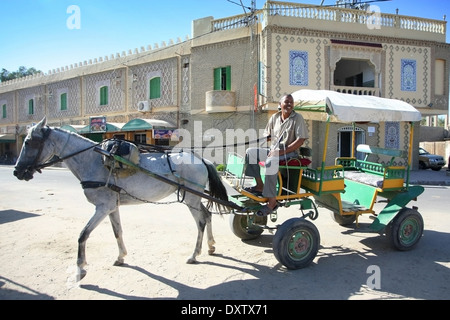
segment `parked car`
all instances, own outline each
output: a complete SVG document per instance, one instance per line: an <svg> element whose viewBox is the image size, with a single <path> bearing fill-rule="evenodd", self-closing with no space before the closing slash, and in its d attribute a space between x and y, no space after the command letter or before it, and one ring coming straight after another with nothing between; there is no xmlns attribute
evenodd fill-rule
<svg viewBox="0 0 450 320"><path fill-rule="evenodd" d="M446 162L443 157L439 155L435 155L431 154L423 148L419 147L419 168L422 169L426 169L430 168L435 171L440 171L442 167L446 166Z"/></svg>

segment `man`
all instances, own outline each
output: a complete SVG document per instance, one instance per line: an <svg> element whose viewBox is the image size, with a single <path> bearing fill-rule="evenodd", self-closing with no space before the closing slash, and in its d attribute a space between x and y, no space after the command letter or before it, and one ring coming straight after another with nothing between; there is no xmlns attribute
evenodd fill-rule
<svg viewBox="0 0 450 320"><path fill-rule="evenodd" d="M256 182L256 186L245 189L248 192L268 198L268 203L259 210L256 214L259 216L266 216L278 208L278 204L276 200L276 188L278 175L279 161L298 157L298 150L308 138L308 134L304 120L301 114L294 112L294 100L291 94L283 96L279 103L279 107L280 111L272 116L267 123L264 135L271 138L271 148L248 148L246 154L246 165L245 174L255 178ZM264 160L266 169L264 183L261 178L259 162Z"/></svg>

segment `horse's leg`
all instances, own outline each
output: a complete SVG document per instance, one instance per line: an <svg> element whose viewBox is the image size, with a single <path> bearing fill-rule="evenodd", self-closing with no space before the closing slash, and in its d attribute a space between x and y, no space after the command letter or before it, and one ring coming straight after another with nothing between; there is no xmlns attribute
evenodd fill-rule
<svg viewBox="0 0 450 320"><path fill-rule="evenodd" d="M210 255L214 254L215 250L214 243L215 245L215 241L213 236L212 227L212 215L210 211L202 204L202 210L204 213L206 222L206 226L208 242L208 248L209 246L208 254Z"/></svg>
<svg viewBox="0 0 450 320"><path fill-rule="evenodd" d="M87 240L92 232L111 211L107 209L104 205L97 205L93 216L86 225L83 229L79 237L78 242L78 252L77 263L80 280L84 278L87 272L84 268L87 264L85 251L86 245Z"/></svg>
<svg viewBox="0 0 450 320"><path fill-rule="evenodd" d="M124 258L127 254L123 239L121 223L119 209L118 209L114 211L109 215L115 237L116 238L119 250L119 255L117 259L114 264L114 266L118 266L123 265L124 261Z"/></svg>
<svg viewBox="0 0 450 320"><path fill-rule="evenodd" d="M206 214L202 208L201 200L198 196L194 196L190 194L186 194L186 200L185 198L186 203L189 208L194 219L196 223L198 232L197 237L195 248L193 253L187 261L188 264L193 264L197 262L196 257L201 254L202 244L204 231L207 224Z"/></svg>

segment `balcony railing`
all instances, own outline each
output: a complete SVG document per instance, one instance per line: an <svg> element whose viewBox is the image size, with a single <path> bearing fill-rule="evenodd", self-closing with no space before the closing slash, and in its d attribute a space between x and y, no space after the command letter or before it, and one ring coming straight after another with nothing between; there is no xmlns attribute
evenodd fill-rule
<svg viewBox="0 0 450 320"><path fill-rule="evenodd" d="M331 86L331 90L334 91L342 93L352 94L357 95L367 95L380 97L380 90L379 88L365 87L342 86Z"/></svg>
<svg viewBox="0 0 450 320"><path fill-rule="evenodd" d="M410 36L412 31L424 32L430 35L436 35L431 38L445 42L446 30L446 21L428 19L417 17L403 16L396 14L375 13L368 11L352 9L348 9L341 7L320 6L287 2L267 1L263 9L256 12L254 17L244 14L212 21L212 30L216 31L221 30L239 28L248 26L253 21L257 21L262 24L263 29L270 23L270 19L276 16L315 20L314 24L320 30L321 26L321 22L333 22L345 24L357 24L363 26L368 26L368 32L375 28L382 29L384 34L389 35L389 29L396 29L397 37L399 31L403 31ZM425 40L430 38L426 36L420 36Z"/></svg>

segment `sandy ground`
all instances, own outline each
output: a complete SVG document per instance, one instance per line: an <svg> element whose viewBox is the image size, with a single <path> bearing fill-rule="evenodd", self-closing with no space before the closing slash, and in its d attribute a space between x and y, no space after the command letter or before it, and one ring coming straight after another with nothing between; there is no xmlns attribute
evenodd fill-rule
<svg viewBox="0 0 450 320"><path fill-rule="evenodd" d="M30 182L18 181L12 174L12 167L1 167L0 236L0 300L120 300L124 299L179 300L300 300L435 299L441 300L450 299L450 242L449 227L433 220L433 214L427 212L425 236L413 251L399 252L391 249L383 236L368 232L369 218L363 217L359 229L339 227L331 218L328 211L321 208L319 219L314 222L321 234L321 245L317 257L309 267L299 270L288 270L276 261L272 248L272 235L266 231L259 239L243 242L232 233L229 223L229 215L213 217L213 228L216 241L216 255L208 256L205 236L203 252L197 265L185 264L193 250L196 234L195 222L183 204L145 204L121 208L122 225L128 254L122 267L113 267L118 251L109 220L103 221L90 237L87 244L87 275L81 282L76 279L77 238L93 212L93 206L86 201L78 181L65 169L47 169ZM295 207L280 209L277 225L292 217L299 217L300 211ZM381 270L381 287L371 289L368 285L373 265Z"/></svg>

